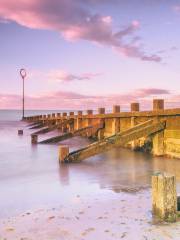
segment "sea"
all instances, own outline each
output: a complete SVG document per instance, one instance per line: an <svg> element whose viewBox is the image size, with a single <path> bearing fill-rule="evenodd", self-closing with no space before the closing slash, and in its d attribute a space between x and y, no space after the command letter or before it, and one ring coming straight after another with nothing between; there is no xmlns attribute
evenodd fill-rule
<svg viewBox="0 0 180 240"><path fill-rule="evenodd" d="M154 172L165 171L176 175L177 179L177 189L180 193L180 159L175 159L154 157L150 154L139 152L134 152L128 149L121 148L92 157L77 164L66 164L60 165L58 159L59 144L64 144L69 145L70 151L78 149L89 144L90 140L80 137L75 137L58 144L44 144L32 145L30 136L34 130L29 127L28 123L21 121L21 111L15 110L0 110L0 218L5 218L15 216L31 209L38 209L44 207L52 207L61 204L67 203L71 204L75 196L89 196L89 198L97 196L102 199L110 199L114 197L118 198L122 193L133 194L137 194L145 189L150 189L151 185L151 177ZM61 112L66 111L47 111L43 110L35 111L31 110L25 112L26 116L56 112ZM38 138L44 139L61 133L54 131L50 133L41 135ZM18 129L24 129L24 135L18 135Z"/></svg>

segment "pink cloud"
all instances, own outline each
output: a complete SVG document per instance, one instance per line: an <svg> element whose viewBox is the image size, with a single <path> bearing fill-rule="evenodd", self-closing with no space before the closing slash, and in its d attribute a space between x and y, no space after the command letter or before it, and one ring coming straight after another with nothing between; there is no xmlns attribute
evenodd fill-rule
<svg viewBox="0 0 180 240"><path fill-rule="evenodd" d="M123 94L102 96L85 95L73 92L66 92L62 91L49 93L37 96L26 96L25 104L27 109L84 109L91 108L95 109L99 107L103 106L110 109L113 105L118 104L127 109L131 102L137 101L141 103L142 108L150 108L152 104L152 98L157 97L161 97L166 99L166 106L171 107L180 107L180 96L171 94L168 90L164 89L159 89L151 88L149 89L138 89L132 92L127 93ZM17 109L21 108L21 100L22 102L21 96L17 95L9 94L0 94L0 109Z"/></svg>
<svg viewBox="0 0 180 240"><path fill-rule="evenodd" d="M178 5L173 6L173 10L176 12L180 13L180 4Z"/></svg>
<svg viewBox="0 0 180 240"><path fill-rule="evenodd" d="M60 33L68 40L74 41L81 39L107 46L116 49L119 53L128 57L137 58L143 61L148 61L159 62L162 60L160 56L156 54L146 54L139 44L131 42L128 45L126 37L132 37L139 27L140 25L139 21L135 20L127 26L116 32L113 31L112 20L111 16L103 16L94 12L94 8L91 12L91 7L98 3L104 3L104 1L92 0L88 0L86 4L81 0L37 0L32 0L28 1L22 0L17 1L15 0L1 0L0 9L0 18L6 21L14 21L23 26L36 29L47 29L56 31Z"/></svg>
<svg viewBox="0 0 180 240"><path fill-rule="evenodd" d="M83 81L81 80L91 80L96 77L102 74L96 73L90 73L74 74L68 73L67 71L61 70L54 70L52 71L51 71L47 74L48 78L52 79L53 80L57 80L65 82L69 82L77 80Z"/></svg>

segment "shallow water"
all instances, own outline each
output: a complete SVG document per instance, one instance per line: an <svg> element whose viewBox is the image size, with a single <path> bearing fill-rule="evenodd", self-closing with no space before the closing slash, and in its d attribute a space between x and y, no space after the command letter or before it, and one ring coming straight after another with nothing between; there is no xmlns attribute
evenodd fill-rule
<svg viewBox="0 0 180 240"><path fill-rule="evenodd" d="M0 210L0 218L14 216L29 209L37 209L43 206L55 206L61 204L71 204L72 199L77 195L93 197L98 193L103 198L110 198L116 194L120 194L123 192L128 192L132 193L145 188L149 188L150 184L151 174L156 171L165 171L176 174L177 178L177 187L180 191L180 162L178 159L158 158L154 158L150 155L132 151L125 149L120 149L88 159L79 164L69 164L59 165L58 160L58 148L59 144L53 145L31 145L30 138L30 134L34 131L28 129L27 124L19 121L0 121L0 128L0 189L1 193ZM72 139L64 141L62 144L68 144L71 151L88 144L89 140L77 137ZM24 129L24 136L17 136L17 129ZM44 137L50 135L46 134Z"/></svg>

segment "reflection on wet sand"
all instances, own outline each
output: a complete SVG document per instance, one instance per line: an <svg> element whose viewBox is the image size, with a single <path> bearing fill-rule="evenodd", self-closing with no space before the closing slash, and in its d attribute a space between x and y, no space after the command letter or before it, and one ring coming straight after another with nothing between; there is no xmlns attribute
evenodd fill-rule
<svg viewBox="0 0 180 240"><path fill-rule="evenodd" d="M161 157L156 158L149 154L145 153L137 152L133 152L126 149L120 148L122 149L116 149L104 154L88 159L84 161L79 164L72 164L68 165L64 164L60 166L60 176L63 176L67 174L66 170L71 172L67 175L75 176L83 182L86 178L91 183L95 183L99 184L100 188L104 188L112 190L116 192L124 191L133 192L144 189L145 188L150 187L152 173L162 171L169 172L176 175L178 184L179 186L180 174L180 165L178 159L160 158Z"/></svg>
<svg viewBox="0 0 180 240"><path fill-rule="evenodd" d="M151 240L156 239L167 239L180 240L179 230L180 226L178 222L172 226L157 226L152 224L151 209L151 198L150 187L151 174L155 171L167 171L176 175L179 189L180 183L180 163L178 159L158 158L154 158L150 155L139 152L133 152L127 149L117 149L101 155L87 159L79 164L65 164L59 165L58 158L58 145L41 145L31 146L30 141L30 131L25 129L23 137L17 136L17 129L23 126L22 123L17 122L15 123L5 123L0 125L0 187L1 191L0 212L0 239L9 239L14 240L18 239L39 240L55 240L59 239L80 240L84 239L88 240L100 238L101 239L124 239L128 240L137 239L142 240L147 239ZM68 144L71 150L75 150L88 144L88 140L83 138L75 138L62 142L62 144Z"/></svg>
<svg viewBox="0 0 180 240"><path fill-rule="evenodd" d="M102 189L107 190L112 190L115 192L135 192L150 186L151 174L155 171L165 171L176 174L179 188L180 176L180 165L179 160L166 158L153 158L151 155L139 152L134 152L127 149L116 149L104 154L93 157L83 161L79 164L59 165L58 158L58 150L59 144L53 145L31 145L30 140L30 132L23 123L15 122L2 122L0 128L0 133L2 137L0 140L1 147L0 152L0 187L3 191L0 204L0 209L8 209L11 213L24 209L38 206L41 204L54 204L66 201L66 197L74 193L79 194L84 193L87 191L93 193ZM71 151L87 145L90 141L85 138L76 137L61 143L70 145ZM24 134L21 138L17 134L17 128L24 128ZM7 211L1 210L1 215L7 214ZM28 189L25 195L23 189ZM11 147L8 146L11 141Z"/></svg>

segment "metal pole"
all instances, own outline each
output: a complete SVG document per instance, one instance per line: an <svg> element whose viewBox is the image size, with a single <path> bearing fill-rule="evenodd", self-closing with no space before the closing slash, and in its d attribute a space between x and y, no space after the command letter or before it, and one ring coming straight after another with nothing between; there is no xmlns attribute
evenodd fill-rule
<svg viewBox="0 0 180 240"><path fill-rule="evenodd" d="M23 91L22 104L22 118L23 120L25 116L24 111L24 97L25 99L24 94L24 80L26 76L26 70L24 69L20 69L20 74L22 78L23 82Z"/></svg>

